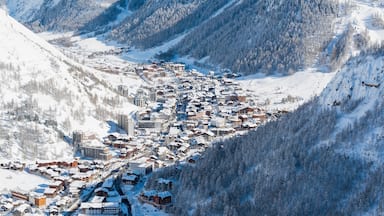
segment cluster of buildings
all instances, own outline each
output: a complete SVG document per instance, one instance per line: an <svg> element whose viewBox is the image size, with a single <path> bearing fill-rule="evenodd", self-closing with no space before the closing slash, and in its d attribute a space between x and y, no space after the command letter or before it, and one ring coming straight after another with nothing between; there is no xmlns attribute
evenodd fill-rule
<svg viewBox="0 0 384 216"><path fill-rule="evenodd" d="M195 160L197 154L205 150L213 140L226 136L230 136L238 132L248 130L256 127L269 119L271 115L267 113L262 109L256 106L254 99L235 81L227 78L218 78L211 74L207 76L194 71L185 71L184 65L178 64L166 63L162 64L153 64L137 69L148 80L156 84L149 87L140 88L133 97L134 104L142 108L133 115L118 115L118 125L127 132L128 137L125 141L115 134L111 134L104 143L110 146L121 148L121 157L129 158L138 153L142 154L141 161L151 161L154 168L168 165L178 161L184 161Z"/></svg>
<svg viewBox="0 0 384 216"><path fill-rule="evenodd" d="M81 205L85 197L89 197L98 192L94 190L97 184L110 182L112 170L123 165L120 160L107 160L103 161L99 160L81 160L77 158L76 159L65 161L38 161L33 164L22 164L22 168L18 167L12 169L21 172L27 172L31 174L43 177L47 179L47 183L39 185L31 191L25 191L22 189L14 189L9 192L7 199L0 199L0 211L10 213L13 215L23 215L32 213L36 213L37 208L41 214L43 212L55 215L67 211L72 208L75 210L79 208L82 213L88 215L92 212L93 215L106 215L103 213L108 213L108 215L119 215L120 211L120 203L119 201L107 202L103 200L100 201L101 204L94 204L102 206L101 210L103 214L96 211L96 208L86 209L87 205ZM3 162L1 168L6 169L11 169L10 167L16 167L17 162ZM113 211L118 211L118 214L112 214ZM19 206L29 206L22 209ZM114 206L114 210L111 210L112 206Z"/></svg>
<svg viewBox="0 0 384 216"><path fill-rule="evenodd" d="M274 117L274 113L269 113L257 106L255 100L250 93L246 91L234 80L229 78L216 76L212 73L204 75L195 71L186 71L184 64L163 63L161 64L151 64L136 68L136 73L147 82L148 86L143 86L134 93L130 92L127 86L120 85L117 89L118 93L127 98L140 109L134 114L121 114L117 116L117 125L127 133L114 132L107 134L102 141L96 139L93 135L78 131L73 133L73 145L83 157L104 160L109 160L115 156L128 161L130 174L124 175L124 182L137 182L137 177L147 175L155 169L181 162L194 163L199 159L201 154L215 140L234 135L252 129ZM170 193L166 191L155 192L152 196L147 193L140 194L140 200L151 203L156 206L164 204L171 200Z"/></svg>
<svg viewBox="0 0 384 216"><path fill-rule="evenodd" d="M275 113L269 113L257 106L255 100L249 92L243 90L237 82L229 78L215 77L213 73L203 75L195 71L186 71L183 64L162 63L148 65L136 68L136 72L151 85L143 86L132 95L126 86L120 85L117 89L120 95L126 97L140 109L134 114L121 114L117 116L117 123L121 130L107 134L103 139L98 138L95 134L86 132L78 131L73 132L72 141L74 150L79 153L84 160L75 159L71 161L40 161L25 168L25 164L13 163L1 163L0 167L18 170L26 170L32 174L43 176L52 181L45 187L33 192L12 191L12 198L24 200L39 208L53 207L57 212L70 208L77 202L80 214L87 215L120 215L121 194L117 193L115 185L117 178L110 179L111 167L118 159L127 170L123 173L119 173L119 180L122 185L135 185L155 169L179 163L194 163L200 158L202 153L216 140L231 136L252 129L274 117ZM172 195L169 191L172 187L172 181L160 179L158 183L161 190L155 191L142 191L136 198L142 202L149 203L159 208L170 205L172 201ZM95 181L103 184L91 189L91 199L85 201L81 198L84 191L88 190Z"/></svg>

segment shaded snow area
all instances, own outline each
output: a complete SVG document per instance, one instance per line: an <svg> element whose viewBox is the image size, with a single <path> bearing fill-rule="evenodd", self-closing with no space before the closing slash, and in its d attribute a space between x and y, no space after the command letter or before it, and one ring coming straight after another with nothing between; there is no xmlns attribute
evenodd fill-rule
<svg viewBox="0 0 384 216"><path fill-rule="evenodd" d="M18 20L23 22L30 21L30 19L32 19L34 14L38 11L43 4L45 0L32 0L34 1L28 0L6 0L6 3L11 16Z"/></svg>
<svg viewBox="0 0 384 216"><path fill-rule="evenodd" d="M72 147L62 139L64 135L70 135L73 130L91 131L102 137L108 130L108 126L105 121L114 118L116 110L125 108L129 111L136 108L125 98L118 96L113 86L104 81L100 72L83 66L68 58L42 39L8 16L5 11L0 10L0 69L1 73L0 100L0 157L28 160L68 158L73 156Z"/></svg>
<svg viewBox="0 0 384 216"><path fill-rule="evenodd" d="M131 205L131 209L132 215L137 216L135 215L152 216L164 216L168 215L163 211L153 206L146 203L142 203L138 198L140 194L144 189L144 184L145 180L142 181L141 181L136 185L128 185L122 186L122 189L125 195L127 195L129 201Z"/></svg>
<svg viewBox="0 0 384 216"><path fill-rule="evenodd" d="M363 60L359 57L351 61L339 72L328 86L322 93L320 97L320 103L325 107L336 107L354 100L357 103L353 106L353 109L344 110L340 110L339 118L335 133L337 133L348 127L352 127L355 122L364 117L370 111L375 109L381 101L377 101L384 95L384 87L383 83L384 79L384 58L382 57L374 58L376 57L369 56Z"/></svg>

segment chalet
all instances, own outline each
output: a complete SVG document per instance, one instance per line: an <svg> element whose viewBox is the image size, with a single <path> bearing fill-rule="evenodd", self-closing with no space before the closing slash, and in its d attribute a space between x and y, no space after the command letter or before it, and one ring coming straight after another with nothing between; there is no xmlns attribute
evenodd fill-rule
<svg viewBox="0 0 384 216"><path fill-rule="evenodd" d="M110 134L105 138L108 140L112 142L117 140L118 136L119 135L114 134Z"/></svg>
<svg viewBox="0 0 384 216"><path fill-rule="evenodd" d="M14 211L13 210L12 215L17 216L21 216L32 213L32 210L30 205L28 204L21 204L20 206L16 207Z"/></svg>
<svg viewBox="0 0 384 216"><path fill-rule="evenodd" d="M39 208L45 207L46 205L46 196L37 196L35 197L34 198L34 205Z"/></svg>
<svg viewBox="0 0 384 216"><path fill-rule="evenodd" d="M91 171L89 171L85 173L78 173L72 176L73 181L74 180L80 181L91 182L89 181L93 180L93 172Z"/></svg>
<svg viewBox="0 0 384 216"><path fill-rule="evenodd" d="M242 122L241 118L240 120L237 116L233 116L229 118L229 121L231 125L232 123L232 127L237 128L241 127Z"/></svg>
<svg viewBox="0 0 384 216"><path fill-rule="evenodd" d="M255 109L251 107L247 106L243 106L241 107L237 107L232 110L234 114L241 115L245 114L249 115L253 114L253 113Z"/></svg>
<svg viewBox="0 0 384 216"><path fill-rule="evenodd" d="M86 165L81 164L81 165L78 166L79 172L82 173L86 173L86 172L90 171L90 167Z"/></svg>
<svg viewBox="0 0 384 216"><path fill-rule="evenodd" d="M212 131L206 130L201 132L201 136L207 141L212 141L215 137L215 135ZM203 141L204 144L207 142Z"/></svg>
<svg viewBox="0 0 384 216"><path fill-rule="evenodd" d="M197 120L202 118L206 115L206 111L202 110L204 111L192 112L194 111L187 112L187 116L188 120Z"/></svg>
<svg viewBox="0 0 384 216"><path fill-rule="evenodd" d="M73 181L69 186L68 193L69 191L69 196L72 197L79 197L81 190L85 188L85 182L83 181Z"/></svg>
<svg viewBox="0 0 384 216"><path fill-rule="evenodd" d="M37 161L36 163L37 167L51 167L58 166L56 167L66 168L77 167L78 165L78 161L76 160L71 160L67 161Z"/></svg>
<svg viewBox="0 0 384 216"><path fill-rule="evenodd" d="M190 144L193 146L206 146L207 144L207 143L206 139L202 136L198 136L194 137L192 140L191 138Z"/></svg>
<svg viewBox="0 0 384 216"><path fill-rule="evenodd" d="M246 96L244 95L239 95L236 93L234 94L230 94L225 96L225 102L231 101L234 102L242 102L242 103L246 102Z"/></svg>
<svg viewBox="0 0 384 216"><path fill-rule="evenodd" d="M168 144L167 147L172 151L174 151L181 147L181 143L179 142L172 142Z"/></svg>
<svg viewBox="0 0 384 216"><path fill-rule="evenodd" d="M57 207L62 210L68 209L72 203L72 199L68 196L64 196L56 202L56 206L53 207Z"/></svg>
<svg viewBox="0 0 384 216"><path fill-rule="evenodd" d="M64 187L64 183L61 181L55 181L48 184L49 189L50 188L52 188L58 191L61 191Z"/></svg>
<svg viewBox="0 0 384 216"><path fill-rule="evenodd" d="M181 143L181 145L179 149L178 148L178 152L184 153L185 154L189 151L190 145L187 143Z"/></svg>
<svg viewBox="0 0 384 216"><path fill-rule="evenodd" d="M171 197L172 197L171 193L168 191L163 191L165 192L160 192L156 194L153 198L154 203L161 205L167 205L171 203L172 201Z"/></svg>
<svg viewBox="0 0 384 216"><path fill-rule="evenodd" d="M171 190L173 185L172 181L170 180L165 179L161 178L160 178L158 179L157 180L157 187L161 188L163 190Z"/></svg>
<svg viewBox="0 0 384 216"><path fill-rule="evenodd" d="M45 187L44 194L47 198L53 198L57 196L58 192L59 191L54 188L48 188L50 187L46 188Z"/></svg>
<svg viewBox="0 0 384 216"><path fill-rule="evenodd" d="M157 195L157 191L153 190L149 191L145 191L140 194L140 198L145 201L153 201L155 196Z"/></svg>
<svg viewBox="0 0 384 216"><path fill-rule="evenodd" d="M68 176L60 176L56 177L52 180L57 181L63 182L62 183L64 187L68 186L68 185L72 179Z"/></svg>
<svg viewBox="0 0 384 216"><path fill-rule="evenodd" d="M132 175L124 174L122 177L122 182L125 184L132 185L136 185L138 183L139 179L140 178L136 175Z"/></svg>
<svg viewBox="0 0 384 216"><path fill-rule="evenodd" d="M120 151L119 158L123 159L126 158L127 158L127 149L126 148L122 148Z"/></svg>
<svg viewBox="0 0 384 216"><path fill-rule="evenodd" d="M121 141L115 141L111 143L114 148L118 148L120 149L127 148L129 145L129 143Z"/></svg>
<svg viewBox="0 0 384 216"><path fill-rule="evenodd" d="M12 197L16 199L19 199L27 201L29 200L29 197L28 192L20 190L12 190L11 193Z"/></svg>
<svg viewBox="0 0 384 216"><path fill-rule="evenodd" d="M95 190L95 195L101 197L107 197L109 192L110 191L106 188L102 187L98 188Z"/></svg>
<svg viewBox="0 0 384 216"><path fill-rule="evenodd" d="M248 128L246 129L256 128L257 126L257 124L249 121L246 122L245 121L242 125L242 128Z"/></svg>
<svg viewBox="0 0 384 216"><path fill-rule="evenodd" d="M252 115L252 118L257 119L261 121L266 121L267 119L267 115L264 113L256 113Z"/></svg>
<svg viewBox="0 0 384 216"><path fill-rule="evenodd" d="M126 158L130 158L134 156L138 151L138 149L136 148L127 148L126 151Z"/></svg>
<svg viewBox="0 0 384 216"><path fill-rule="evenodd" d="M59 210L57 206L50 206L49 210L49 214L50 216L59 215Z"/></svg>
<svg viewBox="0 0 384 216"><path fill-rule="evenodd" d="M225 118L215 117L217 118L213 118L211 121L211 125L212 127L221 128L225 127L226 121L226 119Z"/></svg>
<svg viewBox="0 0 384 216"><path fill-rule="evenodd" d="M8 167L6 168L13 170L19 171L23 171L25 166L26 165L18 161L13 161L15 162L10 162L8 163Z"/></svg>

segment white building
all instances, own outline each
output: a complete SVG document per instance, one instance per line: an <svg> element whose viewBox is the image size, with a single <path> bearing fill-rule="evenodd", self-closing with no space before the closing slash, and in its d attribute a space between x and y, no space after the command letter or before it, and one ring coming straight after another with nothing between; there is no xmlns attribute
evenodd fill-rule
<svg viewBox="0 0 384 216"><path fill-rule="evenodd" d="M148 98L145 92L141 89L139 89L136 94L134 98L134 103L136 106L145 107L147 104Z"/></svg>
<svg viewBox="0 0 384 216"><path fill-rule="evenodd" d="M126 131L128 135L129 136L133 137L135 134L134 127L135 129L135 123L133 119L127 115L120 114L118 117L118 125Z"/></svg>
<svg viewBox="0 0 384 216"><path fill-rule="evenodd" d="M80 210L81 214L86 215L119 215L120 213L120 207L119 203L111 202L98 203L84 202L85 203L81 203Z"/></svg>
<svg viewBox="0 0 384 216"><path fill-rule="evenodd" d="M143 157L134 161L130 161L129 163L129 167L131 171L135 174L142 175L146 175L152 172L153 168L153 164L152 162L148 162L148 158Z"/></svg>
<svg viewBox="0 0 384 216"><path fill-rule="evenodd" d="M118 88L118 92L121 96L126 97L128 97L129 93L129 89L128 86L123 85L119 85Z"/></svg>

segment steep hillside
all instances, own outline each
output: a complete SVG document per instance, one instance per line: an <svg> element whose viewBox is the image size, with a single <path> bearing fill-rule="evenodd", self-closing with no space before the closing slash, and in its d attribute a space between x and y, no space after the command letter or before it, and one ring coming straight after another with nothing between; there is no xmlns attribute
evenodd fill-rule
<svg viewBox="0 0 384 216"><path fill-rule="evenodd" d="M109 86L98 77L97 72L83 67L67 58L42 39L38 37L11 18L2 10L0 10L0 75L0 147L0 157L15 158L29 160L67 157L73 155L71 146L63 141L63 137L69 134L74 130L89 130L99 133L108 129L104 120L113 118L112 110L120 107L126 100L117 96L114 92L110 90Z"/></svg>
<svg viewBox="0 0 384 216"><path fill-rule="evenodd" d="M250 73L260 72L267 73L273 73L277 71L283 73L289 73L313 64L317 56L323 51L333 34L333 21L338 12L338 5L333 1L268 1L264 0L256 1L247 0L238 2L218 0L211 1L196 0L192 1L162 1L161 5L158 1L149 1L137 12L123 21L121 25L111 32L112 39L139 48L145 49L157 46L184 33L186 36L173 48L159 56L168 60L178 56L185 56L198 60L202 64L219 66L223 68L229 68L235 71Z"/></svg>
<svg viewBox="0 0 384 216"><path fill-rule="evenodd" d="M228 68L234 71L249 73L261 72L266 74L275 72L290 73L311 65L315 62L316 56L320 54L333 35L333 27L332 22L338 12L338 8L334 1L258 1L246 0L236 4L197 28L189 34L174 48L170 52L177 55L188 56L206 63L220 66L222 68Z"/></svg>
<svg viewBox="0 0 384 216"><path fill-rule="evenodd" d="M321 96L303 106L293 113L289 114L277 121L269 123L245 136L216 143L196 165L169 168L153 175L146 188L155 188L153 182L157 177L170 178L176 181L173 191L175 203L171 211L178 215L359 215L366 214L382 215L384 207L383 187L384 177L384 131L382 127L384 120L384 103L381 99L384 95L384 88L382 84L384 77L384 47L351 59L324 91Z"/></svg>
<svg viewBox="0 0 384 216"><path fill-rule="evenodd" d="M56 1L51 1L37 0L33 1L27 0L6 0L5 3L7 6L11 16L12 16L19 21L24 23L29 21L39 14L37 14L37 12L43 5L45 2L51 4L49 5L53 6L58 2Z"/></svg>
<svg viewBox="0 0 384 216"><path fill-rule="evenodd" d="M60 32L71 31L76 31L82 28L90 22L95 23L96 21L100 25L104 25L116 18L121 10L117 7L124 7L126 3L126 0L98 0L94 1L78 0L40 0L36 1L16 0L7 0L6 3L11 15L34 31L37 32L52 30ZM108 20L103 19L100 17L108 17Z"/></svg>
<svg viewBox="0 0 384 216"><path fill-rule="evenodd" d="M111 38L125 44L145 49L157 46L173 38L179 34L189 30L194 27L197 26L209 18L220 9L227 4L228 0L216 0L212 1L200 0L192 0L182 1L166 0L161 2L154 0L148 0L138 11L124 21L110 33ZM232 0L229 4L233 4Z"/></svg>

